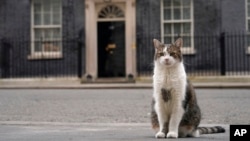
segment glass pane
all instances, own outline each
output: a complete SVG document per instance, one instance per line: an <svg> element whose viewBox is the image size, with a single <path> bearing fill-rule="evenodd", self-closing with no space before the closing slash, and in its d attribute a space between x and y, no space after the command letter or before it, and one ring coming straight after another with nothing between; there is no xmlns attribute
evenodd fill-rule
<svg viewBox="0 0 250 141"><path fill-rule="evenodd" d="M190 8L184 8L183 11L183 19L190 19Z"/></svg>
<svg viewBox="0 0 250 141"><path fill-rule="evenodd" d="M183 33L188 34L190 34L191 28L191 24L189 23L183 23Z"/></svg>
<svg viewBox="0 0 250 141"><path fill-rule="evenodd" d="M176 23L175 25L174 23L174 33L176 34L180 34L181 32L181 24L180 23Z"/></svg>
<svg viewBox="0 0 250 141"><path fill-rule="evenodd" d="M58 1L53 1L53 3L52 7L53 13L59 13L60 11L60 2Z"/></svg>
<svg viewBox="0 0 250 141"><path fill-rule="evenodd" d="M52 30L48 29L44 30L44 36L45 40L51 40L52 38Z"/></svg>
<svg viewBox="0 0 250 141"><path fill-rule="evenodd" d="M190 0L182 0L183 6L186 6L184 7L189 6L192 4L190 4Z"/></svg>
<svg viewBox="0 0 250 141"><path fill-rule="evenodd" d="M57 25L61 24L61 5L60 0L56 0L54 1L53 2L52 9L53 13L53 17L52 21L53 25Z"/></svg>
<svg viewBox="0 0 250 141"><path fill-rule="evenodd" d="M50 25L51 23L51 14L49 13L44 13L44 18L43 16L44 20L44 23L42 24L46 25Z"/></svg>
<svg viewBox="0 0 250 141"><path fill-rule="evenodd" d="M53 46L52 42L45 42L47 41L43 42L43 51L46 52L50 52L52 50Z"/></svg>
<svg viewBox="0 0 250 141"><path fill-rule="evenodd" d="M59 14L54 13L53 16L53 25L57 25L61 24L61 15Z"/></svg>
<svg viewBox="0 0 250 141"><path fill-rule="evenodd" d="M173 0L173 6L178 6L178 8L181 4L180 0Z"/></svg>
<svg viewBox="0 0 250 141"><path fill-rule="evenodd" d="M49 52L55 52L60 51L60 43L55 41L50 41L48 42L44 42L43 44L43 48L44 50L42 51Z"/></svg>
<svg viewBox="0 0 250 141"><path fill-rule="evenodd" d="M248 5L248 10L247 8L248 14L247 12L248 15L246 16L250 17L250 5Z"/></svg>
<svg viewBox="0 0 250 141"><path fill-rule="evenodd" d="M247 35L247 44L249 48L250 45L250 35Z"/></svg>
<svg viewBox="0 0 250 141"><path fill-rule="evenodd" d="M42 46L40 41L36 41L38 42L35 42L34 52L35 51L36 52L41 52L42 50Z"/></svg>
<svg viewBox="0 0 250 141"><path fill-rule="evenodd" d="M174 19L180 19L181 15L180 17L180 9L178 8L174 8Z"/></svg>
<svg viewBox="0 0 250 141"><path fill-rule="evenodd" d="M171 18L171 9L164 9L164 20L170 20Z"/></svg>
<svg viewBox="0 0 250 141"><path fill-rule="evenodd" d="M42 4L37 2L35 2L34 5L34 13L41 13L42 9L41 11Z"/></svg>
<svg viewBox="0 0 250 141"><path fill-rule="evenodd" d="M53 42L53 46L52 51L60 51L61 49L61 43L59 42Z"/></svg>
<svg viewBox="0 0 250 141"><path fill-rule="evenodd" d="M165 37L164 39L164 43L167 44L171 44L172 43L171 38L172 37Z"/></svg>
<svg viewBox="0 0 250 141"><path fill-rule="evenodd" d="M41 14L35 14L34 17L34 25L41 25L42 24L41 19Z"/></svg>
<svg viewBox="0 0 250 141"><path fill-rule="evenodd" d="M62 42L57 42L58 51L61 51L62 49Z"/></svg>
<svg viewBox="0 0 250 141"><path fill-rule="evenodd" d="M52 35L53 39L60 39L61 35L61 31L58 27L58 29L54 29L52 30L53 36Z"/></svg>
<svg viewBox="0 0 250 141"><path fill-rule="evenodd" d="M164 34L171 34L171 24L164 24Z"/></svg>
<svg viewBox="0 0 250 141"><path fill-rule="evenodd" d="M183 39L183 47L191 47L191 37L189 36L184 36Z"/></svg>
<svg viewBox="0 0 250 141"><path fill-rule="evenodd" d="M51 0L43 0L43 8L44 12L50 12L51 10L51 2L50 4Z"/></svg>
<svg viewBox="0 0 250 141"><path fill-rule="evenodd" d="M164 0L164 7L171 7L171 0Z"/></svg>
<svg viewBox="0 0 250 141"><path fill-rule="evenodd" d="M43 39L42 30L40 29L35 29L35 34L34 32L35 36L35 40L43 40L42 37Z"/></svg>

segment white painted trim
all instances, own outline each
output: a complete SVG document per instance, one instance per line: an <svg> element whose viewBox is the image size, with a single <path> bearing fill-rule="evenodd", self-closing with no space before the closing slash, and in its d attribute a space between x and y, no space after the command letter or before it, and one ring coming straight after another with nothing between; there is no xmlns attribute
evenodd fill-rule
<svg viewBox="0 0 250 141"><path fill-rule="evenodd" d="M182 49L181 47L182 54L187 55L192 55L196 54L196 50L194 48L190 47L183 47Z"/></svg>
<svg viewBox="0 0 250 141"><path fill-rule="evenodd" d="M248 27L248 21L250 18L249 16L248 18L248 0L245 0L245 15L246 19L245 17L246 21L245 20L246 28L247 32L249 30Z"/></svg>
<svg viewBox="0 0 250 141"><path fill-rule="evenodd" d="M249 34L250 33L248 27L248 23L249 25L248 20L250 20L250 15L248 15L248 5L250 5L250 3L248 3L248 0L245 0L245 15L246 19L245 17L246 20L245 21L247 34ZM246 54L250 54L250 46L248 46L246 50ZM248 40L250 40L250 38L245 38Z"/></svg>
<svg viewBox="0 0 250 141"><path fill-rule="evenodd" d="M117 21L125 21L125 18L113 18L111 19L98 19L97 22L104 22Z"/></svg>
<svg viewBox="0 0 250 141"><path fill-rule="evenodd" d="M33 13L34 9L34 8L33 4L34 6L33 0L31 0L31 27L30 25L31 28L30 29L31 33L30 31L31 35L31 42L30 46L31 50L30 54L32 55L34 52L34 41L33 43L34 39L34 11Z"/></svg>
<svg viewBox="0 0 250 141"><path fill-rule="evenodd" d="M246 54L250 55L250 46L248 46L247 49Z"/></svg>
<svg viewBox="0 0 250 141"><path fill-rule="evenodd" d="M191 42L190 53L190 55L192 51L194 55L196 51L195 49L194 42L194 5L193 7L194 3L193 5L193 0L191 0L191 8L190 6L191 10L191 14L190 12L191 16L191 21L192 19L191 24L191 36L190 34L191 38Z"/></svg>
<svg viewBox="0 0 250 141"><path fill-rule="evenodd" d="M184 19L176 20L164 20L163 18L163 23L189 23L193 21L191 20Z"/></svg>
<svg viewBox="0 0 250 141"><path fill-rule="evenodd" d="M161 11L160 9L161 13L160 12L161 16L160 14L161 18L161 41L164 42L165 41L164 36L165 32L164 34L164 20L165 22L164 17L164 6L163 8L164 5L163 0L159 1L161 2L160 5Z"/></svg>
<svg viewBox="0 0 250 141"><path fill-rule="evenodd" d="M126 26L126 31L125 29L126 35L125 34L126 40L126 45L125 43L126 49L125 56L126 56L125 60L126 66L125 65L126 71L126 75L125 77L129 75L129 74L133 74L135 78L136 67L135 69L135 61L137 60L134 60L136 57L132 55L136 55L132 52L135 52L134 43L135 45L135 39L132 38L135 37L135 19L135 5L132 4L136 2L133 0L127 0L126 3L126 9L125 13L126 22L125 20ZM130 15L132 16L127 16Z"/></svg>
<svg viewBox="0 0 250 141"><path fill-rule="evenodd" d="M48 28L62 28L62 25L33 25L33 28L38 28L36 29L43 28L41 29Z"/></svg>
<svg viewBox="0 0 250 141"><path fill-rule="evenodd" d="M46 52L48 53L34 53L28 56L29 61L30 60L45 59L61 59L63 57L61 52L48 52L50 53Z"/></svg>
<svg viewBox="0 0 250 141"><path fill-rule="evenodd" d="M98 75L97 69L98 71L97 64L97 60L98 62L97 55L97 28L96 17L95 12L96 14L95 7L95 1L87 0L85 0L86 8L85 6L85 11L86 21L85 19L86 25L85 23L86 29L85 35L86 39L85 38L86 46L86 75L91 75L95 80L97 77L97 73Z"/></svg>

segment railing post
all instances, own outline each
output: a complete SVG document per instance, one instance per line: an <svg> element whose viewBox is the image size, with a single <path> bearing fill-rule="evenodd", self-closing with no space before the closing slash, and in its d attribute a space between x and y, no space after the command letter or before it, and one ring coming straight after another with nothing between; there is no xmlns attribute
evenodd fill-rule
<svg viewBox="0 0 250 141"><path fill-rule="evenodd" d="M0 68L1 66L1 71L0 78L9 78L11 77L10 72L10 50L11 52L10 48L11 46L6 39L1 39L0 42L1 40L0 44L1 42L1 64Z"/></svg>
<svg viewBox="0 0 250 141"><path fill-rule="evenodd" d="M222 32L220 35L220 61L221 65L220 74L223 76L227 75L226 74L226 59L225 44L225 32Z"/></svg>
<svg viewBox="0 0 250 141"><path fill-rule="evenodd" d="M0 38L0 78L2 78L3 72L3 59L4 61L3 54L3 39Z"/></svg>
<svg viewBox="0 0 250 141"><path fill-rule="evenodd" d="M80 79L82 76L82 58L83 60L82 55L82 50L83 52L82 47L83 44L80 38L78 39L77 40L78 54L78 62L77 66L78 66L77 70L78 72L77 73L79 74L77 74Z"/></svg>

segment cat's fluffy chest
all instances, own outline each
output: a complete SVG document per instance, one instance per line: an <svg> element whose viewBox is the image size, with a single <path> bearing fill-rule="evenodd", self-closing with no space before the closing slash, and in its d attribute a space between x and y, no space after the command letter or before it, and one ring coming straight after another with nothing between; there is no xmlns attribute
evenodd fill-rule
<svg viewBox="0 0 250 141"><path fill-rule="evenodd" d="M154 88L160 88L173 89L171 88L178 89L182 89L186 84L186 75L183 64L178 64L180 65L173 68L169 68L161 67L156 65L154 69L154 73L153 78Z"/></svg>

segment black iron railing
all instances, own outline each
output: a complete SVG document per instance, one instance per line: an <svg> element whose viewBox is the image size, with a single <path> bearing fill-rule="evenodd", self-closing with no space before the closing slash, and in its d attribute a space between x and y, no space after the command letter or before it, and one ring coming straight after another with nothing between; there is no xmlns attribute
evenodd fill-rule
<svg viewBox="0 0 250 141"><path fill-rule="evenodd" d="M83 44L76 39L67 40L59 41L36 41L34 42L22 40L2 39L0 45L0 78L34 78L39 77L37 78L62 77L81 77L83 72L83 60L82 62L83 54Z"/></svg>
<svg viewBox="0 0 250 141"><path fill-rule="evenodd" d="M84 74L85 68L85 56L84 43L83 43L77 39L72 39L60 41L40 41L33 42L28 40L10 39L0 39L0 78L40 78L63 77L71 77L80 78ZM250 37L246 32L238 33L227 33L204 35L198 35L192 36L192 47L183 47L184 65L189 76L229 76L250 75ZM153 36L143 38L137 37L137 60L136 64L138 77L148 76L152 76L153 67L154 49L152 42L153 38L158 38ZM38 46L34 46L35 43Z"/></svg>
<svg viewBox="0 0 250 141"><path fill-rule="evenodd" d="M243 75L250 75L250 39L249 35L245 32L234 32L232 33L211 34L207 35L198 35L192 36L192 48L187 48L183 47L184 64L187 72L189 76L221 76L228 75L226 76ZM139 76L148 76L152 75L153 65L154 48L152 42L153 37L147 37L145 38L139 38L137 41L137 68Z"/></svg>

